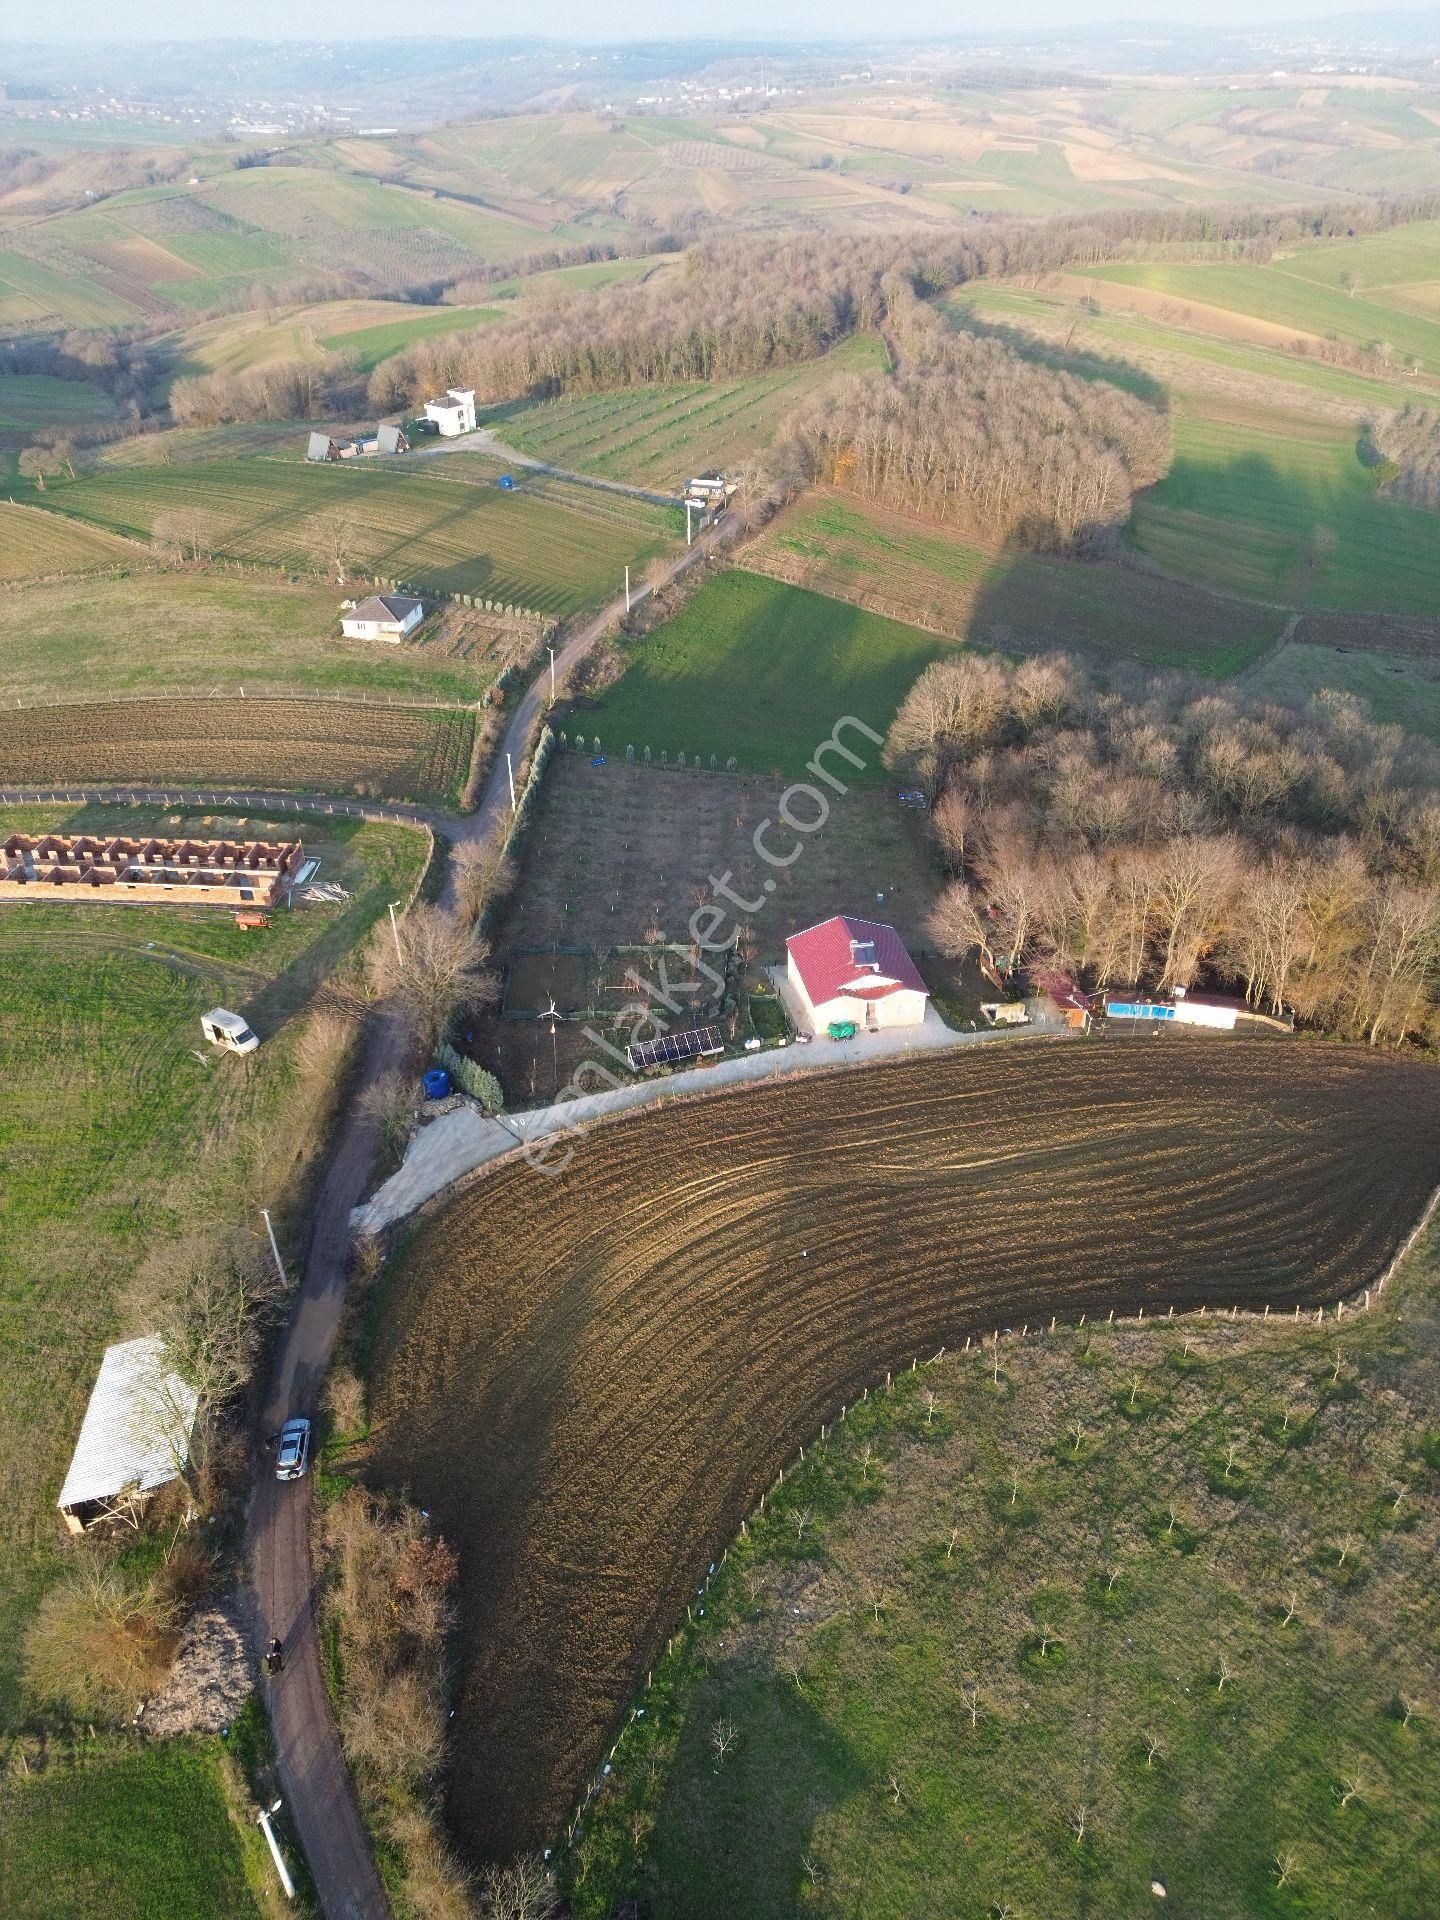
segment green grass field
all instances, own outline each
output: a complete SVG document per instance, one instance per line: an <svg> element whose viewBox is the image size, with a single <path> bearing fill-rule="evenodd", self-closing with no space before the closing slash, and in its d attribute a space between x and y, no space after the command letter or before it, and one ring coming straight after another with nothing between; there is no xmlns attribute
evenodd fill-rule
<svg viewBox="0 0 1440 1920"><path fill-rule="evenodd" d="M1193 300L1310 333L1335 336L1362 346L1384 341L1400 354L1413 356L1428 373L1440 373L1440 330L1433 321L1386 302L1384 289L1348 295L1343 289L1295 270L1296 260L1271 265L1166 263L1125 264L1088 269L1093 278L1165 293L1180 301ZM1428 277L1440 278L1439 261Z"/></svg>
<svg viewBox="0 0 1440 1920"><path fill-rule="evenodd" d="M1087 563L981 548L946 530L839 496L810 495L795 503L743 551L745 566L897 618L912 619L951 637L1010 652L1076 651L1097 662L1129 659L1154 668L1178 668L1208 678L1224 678L1249 666L1281 634L1284 619L1273 609L1200 592L1181 582L1107 562Z"/></svg>
<svg viewBox="0 0 1440 1920"><path fill-rule="evenodd" d="M124 1334L119 1304L129 1274L151 1244L179 1231L192 1212L197 1180L242 1199L257 1168L301 1149L300 1137L285 1138L294 1078L289 1020L392 900L404 900L425 858L423 838L407 828L328 822L324 827L286 824L282 837L301 835L322 860L321 876L349 889L348 901L279 913L263 934L241 932L223 910L11 904L0 908L0 1157L7 1171L0 1192L0 1450L5 1498L0 1516L0 1728L12 1728L22 1707L17 1668L25 1620L61 1562L63 1531L53 1507L103 1346ZM6 830L59 828L237 833L238 822L208 823L195 811L159 819L125 809L36 809L7 813ZM252 1058L197 1056L200 1012L218 1003L246 1014L263 1039Z"/></svg>
<svg viewBox="0 0 1440 1920"><path fill-rule="evenodd" d="M228 1814L218 1744L194 1739L108 1750L93 1758L59 1762L27 1777L12 1769L0 1787L0 1877L7 1920L210 1920L262 1913L250 1889L240 1837Z"/></svg>
<svg viewBox="0 0 1440 1920"><path fill-rule="evenodd" d="M1288 606L1432 615L1440 611L1440 523L1433 514L1384 498L1358 457L1353 429L1317 427L1310 431L1267 430L1266 425L1181 417L1176 423L1174 464L1166 478L1136 499L1131 535L1135 547L1168 573Z"/></svg>
<svg viewBox="0 0 1440 1920"><path fill-rule="evenodd" d="M1125 1920L1162 1910L1220 1920L1399 1920L1440 1910L1440 1824L1431 1783L1440 1760L1440 1642L1432 1596L1440 1272L1432 1233L1383 1312L1324 1329L1184 1321L1008 1341L998 1356L951 1357L876 1394L794 1464L730 1555L621 1740L564 1868L577 1920L599 1920L630 1895L658 1920L781 1919L798 1913L871 1920L1085 1915Z"/></svg>
<svg viewBox="0 0 1440 1920"><path fill-rule="evenodd" d="M0 501L0 579L8 583L28 581L46 576L98 573L136 562L143 558L132 543L107 532L28 507Z"/></svg>
<svg viewBox="0 0 1440 1920"><path fill-rule="evenodd" d="M738 380L565 396L520 407L496 409L487 419L502 440L523 452L564 467L667 490L678 491L692 474L731 466L768 446L789 413L805 398L840 373L880 374L888 364L884 346L877 336L854 336L820 360Z"/></svg>
<svg viewBox="0 0 1440 1920"><path fill-rule="evenodd" d="M1397 726L1440 742L1440 678L1435 661L1361 649L1340 649L1303 643L1284 644L1243 676L1240 684L1249 694L1299 706L1320 689L1332 689L1357 695L1378 722Z"/></svg>
<svg viewBox="0 0 1440 1920"><path fill-rule="evenodd" d="M326 349L342 351L354 357L360 370L368 374L385 358L416 341L479 327L501 319L504 313L494 308L430 308L410 311L390 322L323 337L321 343Z"/></svg>
<svg viewBox="0 0 1440 1920"><path fill-rule="evenodd" d="M664 511L578 488L502 493L495 486L458 478L453 462L371 463L366 467L308 466L298 457L292 462L252 460L111 471L49 486L45 504L74 519L140 537L149 536L159 516L185 508L201 515L218 553L285 566L313 560L314 534L336 515L353 529L351 564L359 571L447 591L472 592L557 615L570 614L613 591L627 563L637 570L674 538Z"/></svg>
<svg viewBox="0 0 1440 1920"><path fill-rule="evenodd" d="M60 379L44 375L9 375L0 375L0 430L46 427L78 427L115 418L114 403L103 389L86 381Z"/></svg>
<svg viewBox="0 0 1440 1920"><path fill-rule="evenodd" d="M1127 367L1158 373L1173 394L1213 395L1227 390L1236 374L1265 382L1273 403L1287 403L1301 412L1331 402L1359 416L1371 410L1396 408L1432 397L1434 389L1417 390L1413 383L1382 380L1285 351L1221 338L1112 309L1081 309L1074 296L979 280L961 288L940 303L958 316L971 312L987 322L1034 334L1062 359L1061 347L1079 354L1097 354L1112 363L1111 377L1125 385Z"/></svg>
<svg viewBox="0 0 1440 1920"><path fill-rule="evenodd" d="M633 646L625 674L584 717L586 733L598 730L609 753L617 754L633 743L638 757L647 744L655 755L735 758L743 769L796 776L841 716L854 716L883 735L900 701L925 665L947 649L945 640L835 600L747 572L735 571L714 578L667 624ZM863 785L883 778L877 760L854 781Z"/></svg>
<svg viewBox="0 0 1440 1920"><path fill-rule="evenodd" d="M490 669L447 654L429 624L418 639L401 647L345 639L339 628L339 592L332 586L215 569L133 573L123 577L20 586L8 594L9 637L0 671L0 699L175 691L230 690L373 693L464 701L477 699L494 676ZM58 522L63 535L78 531L72 523Z"/></svg>

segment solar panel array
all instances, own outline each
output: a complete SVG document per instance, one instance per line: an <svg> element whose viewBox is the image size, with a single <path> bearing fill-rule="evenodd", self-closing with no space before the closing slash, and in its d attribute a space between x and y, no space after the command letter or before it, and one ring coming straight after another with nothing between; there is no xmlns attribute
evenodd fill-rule
<svg viewBox="0 0 1440 1920"><path fill-rule="evenodd" d="M627 1051L632 1069L637 1071L723 1053L725 1044L719 1029L712 1025L700 1028L665 1035L658 1039L628 1046Z"/></svg>

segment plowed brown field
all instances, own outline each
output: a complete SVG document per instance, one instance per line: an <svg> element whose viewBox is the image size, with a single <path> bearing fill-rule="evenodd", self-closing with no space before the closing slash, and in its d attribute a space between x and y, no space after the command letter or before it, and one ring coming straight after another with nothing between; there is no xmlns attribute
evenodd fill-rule
<svg viewBox="0 0 1440 1920"><path fill-rule="evenodd" d="M568 1813L628 1696L720 1549L801 1441L885 1370L980 1330L1089 1309L1333 1301L1383 1269L1440 1176L1440 1079L1432 1065L1299 1042L1167 1036L1073 1044L1002 1044L914 1062L728 1093L591 1132L560 1179L512 1163L466 1190L409 1241L395 1282L376 1366L373 1474L429 1507L462 1554L463 1667L451 1807L456 1835L473 1855L497 1855L547 1838Z"/></svg>
<svg viewBox="0 0 1440 1920"><path fill-rule="evenodd" d="M0 713L0 781L24 787L105 782L294 788L324 793L353 791L393 799L453 798L468 769L474 725L474 710L388 706L355 701L298 698L198 699L175 698L40 706Z"/></svg>

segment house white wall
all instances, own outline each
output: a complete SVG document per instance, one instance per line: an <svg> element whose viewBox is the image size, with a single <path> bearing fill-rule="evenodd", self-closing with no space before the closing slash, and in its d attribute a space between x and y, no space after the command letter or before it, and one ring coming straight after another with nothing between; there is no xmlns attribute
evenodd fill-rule
<svg viewBox="0 0 1440 1920"><path fill-rule="evenodd" d="M454 437L474 431L476 424L475 396L472 390L451 390L441 399L425 403L425 417L436 424L442 437Z"/></svg>
<svg viewBox="0 0 1440 1920"><path fill-rule="evenodd" d="M342 615L342 633L347 637L371 640L381 640L395 643L418 626L423 618L423 606L415 606L402 621L361 619L352 614Z"/></svg>
<svg viewBox="0 0 1440 1920"><path fill-rule="evenodd" d="M901 988L877 1001L868 1001L857 996L839 995L817 1005L811 1001L793 955L787 956L787 979L798 1004L808 1016L816 1032L822 1033L831 1022L853 1021L863 1032L869 1025L884 1028L920 1025L924 1023L927 995L916 990Z"/></svg>

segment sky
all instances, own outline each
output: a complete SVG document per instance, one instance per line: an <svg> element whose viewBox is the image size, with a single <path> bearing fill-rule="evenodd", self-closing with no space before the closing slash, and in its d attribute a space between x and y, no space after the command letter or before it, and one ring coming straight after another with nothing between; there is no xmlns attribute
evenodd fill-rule
<svg viewBox="0 0 1440 1920"><path fill-rule="evenodd" d="M138 0L51 0L43 9L5 6L0 35L12 40L235 37L289 39L367 38L439 34L472 37L526 33L592 40L753 33L806 36L974 33L988 30L1063 27L1126 19L1242 27L1327 14L1396 11L1394 0L970 0L959 6L952 0L730 0L720 15L677 6L674 0L616 0L598 8L592 0L527 0L522 8L489 0L410 0L398 9L392 0L245 0Z"/></svg>

